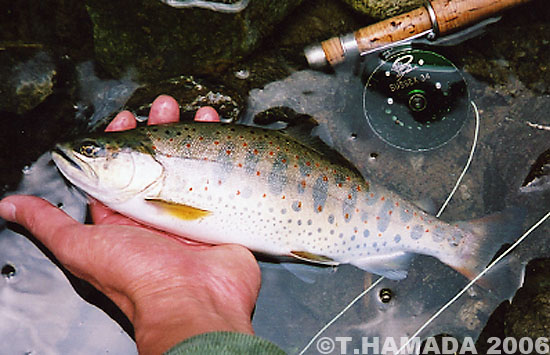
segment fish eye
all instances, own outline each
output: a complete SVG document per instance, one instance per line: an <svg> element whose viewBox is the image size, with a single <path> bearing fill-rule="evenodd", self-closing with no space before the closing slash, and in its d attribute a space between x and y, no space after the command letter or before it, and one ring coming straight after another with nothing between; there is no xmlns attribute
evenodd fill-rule
<svg viewBox="0 0 550 355"><path fill-rule="evenodd" d="M95 157L99 156L101 151L102 151L102 147L93 142L87 141L86 141L81 144L79 151L80 153L81 154L88 157Z"/></svg>

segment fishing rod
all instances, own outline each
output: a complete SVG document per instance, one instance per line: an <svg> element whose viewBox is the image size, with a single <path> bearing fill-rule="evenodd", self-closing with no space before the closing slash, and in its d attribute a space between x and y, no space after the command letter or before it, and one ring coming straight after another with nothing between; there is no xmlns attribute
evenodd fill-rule
<svg viewBox="0 0 550 355"><path fill-rule="evenodd" d="M306 48L305 55L310 67L320 69L336 65L343 62L348 58L366 54L375 51L381 50L399 43L415 39L424 38L434 40L439 37L448 35L492 17L501 12L530 1L531 0L425 0L424 6L400 15L382 21L360 29L350 34L332 38Z"/></svg>

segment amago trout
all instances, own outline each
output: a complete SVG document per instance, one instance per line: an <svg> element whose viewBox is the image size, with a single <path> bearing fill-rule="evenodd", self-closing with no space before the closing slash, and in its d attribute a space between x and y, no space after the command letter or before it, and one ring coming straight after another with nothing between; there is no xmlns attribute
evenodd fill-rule
<svg viewBox="0 0 550 355"><path fill-rule="evenodd" d="M331 265L349 263L367 271L395 279L406 278L409 261L415 253L434 256L470 278L487 263L505 240L502 233L489 233L502 222L498 217L492 217L467 223L447 224L427 214L393 193L364 179L356 170L346 164L341 164L306 146L282 132L244 126L213 123L179 123L170 125L144 127L129 131L108 133L58 145L52 155L59 169L68 180L86 193L118 212L149 225L195 240L214 244L238 243L254 251L275 255L290 256L311 262Z"/></svg>

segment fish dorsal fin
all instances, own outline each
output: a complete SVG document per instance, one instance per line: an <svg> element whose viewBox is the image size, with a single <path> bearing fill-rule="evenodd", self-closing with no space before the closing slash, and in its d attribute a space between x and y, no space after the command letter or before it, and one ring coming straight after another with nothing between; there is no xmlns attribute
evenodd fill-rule
<svg viewBox="0 0 550 355"><path fill-rule="evenodd" d="M291 255L297 259L313 263L317 263L318 264L334 266L339 264L339 263L328 257L311 253L310 252L300 251L291 251Z"/></svg>
<svg viewBox="0 0 550 355"><path fill-rule="evenodd" d="M198 219L203 218L211 214L211 211L201 209L191 206L161 199L157 198L146 198L146 201L152 204L171 215L183 220L194 220Z"/></svg>
<svg viewBox="0 0 550 355"><path fill-rule="evenodd" d="M407 277L408 269L413 256L411 253L400 252L386 255L372 256L362 259L354 260L350 263L359 268L372 273L383 276L389 279L396 280L400 280Z"/></svg>
<svg viewBox="0 0 550 355"><path fill-rule="evenodd" d="M314 130L320 125L312 116L298 113L287 107L275 107L258 114L254 119L255 123L264 124L272 124L278 122L282 122L286 123L286 127L279 132L306 147L313 150L329 159L354 171L361 175L354 165L350 162L338 152L322 140L316 133L323 135L322 131L314 132ZM330 140L329 134L325 134L325 139Z"/></svg>

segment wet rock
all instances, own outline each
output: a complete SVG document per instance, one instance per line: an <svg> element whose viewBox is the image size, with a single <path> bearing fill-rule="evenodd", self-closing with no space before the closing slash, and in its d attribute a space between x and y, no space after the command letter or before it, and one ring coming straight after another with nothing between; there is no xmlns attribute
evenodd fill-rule
<svg viewBox="0 0 550 355"><path fill-rule="evenodd" d="M550 280L549 276L550 268L550 259L540 259L530 262L526 269L526 279L523 287L515 294L510 310L506 319L504 331L506 336L520 339L523 337L529 337L533 339L540 337L547 337L550 332Z"/></svg>
<svg viewBox="0 0 550 355"><path fill-rule="evenodd" d="M151 104L156 97L161 94L165 94L173 96L178 102L180 106L180 112L182 120L192 120L196 111L201 107L206 106L210 106L216 109L223 121L236 121L244 108L245 101L238 92L219 84L210 83L203 79L195 78L192 76L181 76L156 83L143 85L139 87L126 104L126 108L138 115L144 117L148 116Z"/></svg>
<svg viewBox="0 0 550 355"><path fill-rule="evenodd" d="M227 68L229 64L237 62L257 47L262 39L302 0L260 1L251 1L243 11L235 14L221 13L203 9L177 9L166 5L157 0L144 0L138 6L132 1L87 0L86 4L93 26L95 54L102 66L113 76L119 77L129 69L135 69L139 81L150 81L164 79L185 73L217 73Z"/></svg>
<svg viewBox="0 0 550 355"><path fill-rule="evenodd" d="M42 51L38 51L34 50L21 52L22 51L0 51L0 111L4 111L21 114L31 110L45 100L48 96L52 94L57 72L54 62L50 55Z"/></svg>
<svg viewBox="0 0 550 355"><path fill-rule="evenodd" d="M345 2L358 12L363 13L372 17L380 19L387 18L413 9L423 5L423 0L342 0Z"/></svg>

